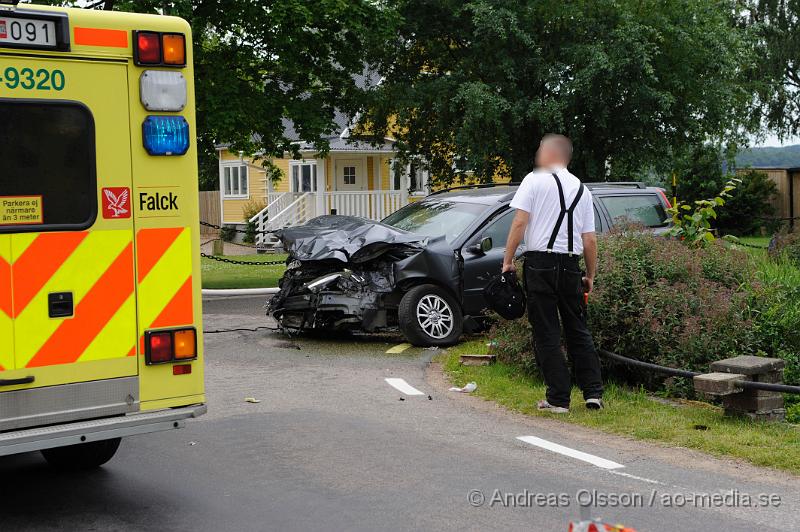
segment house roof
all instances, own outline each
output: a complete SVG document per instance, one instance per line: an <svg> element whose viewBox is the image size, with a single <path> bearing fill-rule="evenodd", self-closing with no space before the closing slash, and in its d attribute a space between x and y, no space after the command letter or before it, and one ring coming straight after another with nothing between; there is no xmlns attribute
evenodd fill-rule
<svg viewBox="0 0 800 532"><path fill-rule="evenodd" d="M346 152L395 153L395 141L386 138L381 144L375 144L367 140L360 138L339 137L338 135L326 137L329 143L329 152ZM299 151L307 153L317 151L312 143L299 141Z"/></svg>
<svg viewBox="0 0 800 532"><path fill-rule="evenodd" d="M391 153L395 152L394 141L386 138L383 143L376 145L362 138L350 138L349 129L359 117L350 117L337 109L333 117L334 129L330 135L321 138L328 141L331 152L352 152ZM301 140L293 121L284 117L282 124L284 131L284 137L300 145L300 151L305 153L316 152L313 143ZM364 73L352 76L358 88L365 89L377 86L380 82L380 76L372 70L365 68ZM253 141L259 143L262 137L257 133L252 136ZM221 143L216 145L217 149L227 148L231 144Z"/></svg>
<svg viewBox="0 0 800 532"><path fill-rule="evenodd" d="M739 168L739 170L745 170L749 169L758 170L764 170L766 171L771 170L775 171L775 170L791 172L800 172L800 167L790 166L750 166L748 167Z"/></svg>

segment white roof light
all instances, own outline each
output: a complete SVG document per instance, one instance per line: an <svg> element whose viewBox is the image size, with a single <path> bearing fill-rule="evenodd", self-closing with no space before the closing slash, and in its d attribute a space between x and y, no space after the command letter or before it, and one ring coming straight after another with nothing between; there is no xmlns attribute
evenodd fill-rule
<svg viewBox="0 0 800 532"><path fill-rule="evenodd" d="M170 111L175 112L183 110L187 102L187 83L182 73L175 71L147 70L142 73L140 80L140 97L142 105L149 111Z"/></svg>

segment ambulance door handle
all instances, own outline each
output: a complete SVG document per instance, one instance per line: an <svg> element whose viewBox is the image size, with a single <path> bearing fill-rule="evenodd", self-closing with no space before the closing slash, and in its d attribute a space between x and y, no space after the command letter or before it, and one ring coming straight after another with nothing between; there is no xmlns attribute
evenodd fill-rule
<svg viewBox="0 0 800 532"><path fill-rule="evenodd" d="M35 376L29 376L16 379L0 379L0 386L9 386L27 384L33 383L35 380Z"/></svg>
<svg viewBox="0 0 800 532"><path fill-rule="evenodd" d="M50 318L59 318L70 317L74 315L73 292L61 292L59 293L52 293L48 294L48 313Z"/></svg>

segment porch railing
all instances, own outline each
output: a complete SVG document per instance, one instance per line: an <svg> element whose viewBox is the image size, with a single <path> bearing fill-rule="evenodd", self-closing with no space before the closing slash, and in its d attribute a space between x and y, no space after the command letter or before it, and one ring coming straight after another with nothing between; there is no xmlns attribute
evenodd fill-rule
<svg viewBox="0 0 800 532"><path fill-rule="evenodd" d="M318 215L336 213L342 215L356 216L378 221L405 205L407 198L401 191L332 191L323 193L322 204L318 204L317 192L269 194L269 204L260 212L249 220L257 225L256 244L263 245L271 238L263 232L304 223ZM320 205L322 210L318 212Z"/></svg>
<svg viewBox="0 0 800 532"><path fill-rule="evenodd" d="M404 199L401 191L336 191L334 192L326 192L324 200L325 213L328 214L334 211L338 214L362 217L372 220L381 220L404 205Z"/></svg>
<svg viewBox="0 0 800 532"><path fill-rule="evenodd" d="M256 244L261 245L266 243L269 237L265 232L285 227L304 223L315 216L314 205L314 193L288 193L270 194L267 198L271 201L264 209L250 219L256 226Z"/></svg>

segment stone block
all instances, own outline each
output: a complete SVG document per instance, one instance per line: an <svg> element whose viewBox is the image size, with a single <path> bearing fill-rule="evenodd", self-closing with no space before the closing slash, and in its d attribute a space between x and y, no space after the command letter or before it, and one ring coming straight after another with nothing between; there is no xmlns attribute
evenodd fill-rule
<svg viewBox="0 0 800 532"><path fill-rule="evenodd" d="M699 392L711 395L725 396L742 392L744 390L738 382L746 379L745 375L732 373L723 373L718 372L698 375L693 378L695 390Z"/></svg>
<svg viewBox="0 0 800 532"><path fill-rule="evenodd" d="M785 361L781 359L762 357L747 355L712 362L709 369L713 372L732 373L742 374L749 376L767 374L778 371L782 371L785 365Z"/></svg>
<svg viewBox="0 0 800 532"><path fill-rule="evenodd" d="M741 412L760 413L774 411L772 410L784 408L784 400L782 395L773 393L771 396L761 396L748 393L736 394L723 397L723 404L727 410L735 410Z"/></svg>
<svg viewBox="0 0 800 532"><path fill-rule="evenodd" d="M462 365L473 366L485 366L494 363L496 359L496 355L483 355L465 354L460 356L460 362Z"/></svg>

